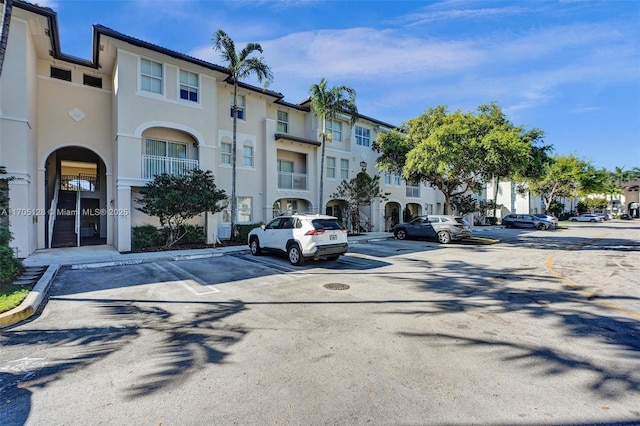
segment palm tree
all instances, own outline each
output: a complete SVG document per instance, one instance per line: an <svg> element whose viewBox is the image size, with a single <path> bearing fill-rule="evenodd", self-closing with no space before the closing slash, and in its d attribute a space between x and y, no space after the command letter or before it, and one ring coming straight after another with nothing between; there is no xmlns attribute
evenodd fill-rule
<svg viewBox="0 0 640 426"><path fill-rule="evenodd" d="M0 77L2 74L2 70L7 46L9 29L10 24L11 20L13 0L5 0L4 13L2 24L2 29L0 35Z"/></svg>
<svg viewBox="0 0 640 426"><path fill-rule="evenodd" d="M319 200L319 213L322 213L323 205L324 165L325 157L325 148L327 139L326 126L326 120L336 118L340 113L344 113L350 116L350 123L354 124L357 119L358 113L355 101L356 93L354 89L346 86L336 86L329 89L325 78L323 77L318 84L313 84L310 88L310 100L312 108L322 124L322 134L321 164L320 175Z"/></svg>
<svg viewBox="0 0 640 426"><path fill-rule="evenodd" d="M233 120L232 143L232 178L231 201L231 227L232 237L236 237L238 233L237 228L236 167L237 131L237 118L238 114L237 95L239 80L246 78L254 74L260 83L264 82L265 89L273 79L272 73L270 67L266 64L261 56L250 56L256 51L262 54L263 51L261 45L257 43L248 43L241 51L237 52L233 41L223 30L219 29L214 34L212 40L214 44L213 49L221 53L222 60L228 63L227 68L229 75L228 79L233 83Z"/></svg>

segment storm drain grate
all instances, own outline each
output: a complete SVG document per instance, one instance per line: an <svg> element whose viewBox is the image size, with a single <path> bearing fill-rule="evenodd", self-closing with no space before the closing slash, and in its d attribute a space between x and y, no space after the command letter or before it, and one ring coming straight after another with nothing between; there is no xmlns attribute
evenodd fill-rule
<svg viewBox="0 0 640 426"><path fill-rule="evenodd" d="M331 290L346 290L350 288L350 286L342 283L329 283L322 286L325 288Z"/></svg>

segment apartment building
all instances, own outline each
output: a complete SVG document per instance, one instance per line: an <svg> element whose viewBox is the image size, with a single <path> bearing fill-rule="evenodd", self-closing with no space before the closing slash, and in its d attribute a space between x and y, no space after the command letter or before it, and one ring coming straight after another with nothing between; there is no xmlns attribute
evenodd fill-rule
<svg viewBox="0 0 640 426"><path fill-rule="evenodd" d="M0 162L15 179L9 182L11 228L19 258L40 249L101 243L111 245L123 253L131 250L132 226L159 223L136 209L141 189L158 173L181 174L195 168L213 171L217 186L231 195L232 114L231 103L233 87L224 66L214 64L140 40L96 24L93 28L92 59L81 59L61 52L57 14L51 9L15 0L0 83ZM238 223L264 222L283 212L327 212L343 216L344 201L330 198L342 180L352 178L363 169L374 175L377 155L371 147L378 134L393 129L392 125L361 114L353 126L345 115L326 123L333 139L326 144L324 198L319 205L321 126L307 101L297 104L286 102L283 94L241 83L237 135L237 171ZM415 214L442 213L443 195L428 186L404 182L399 176L382 174L381 187L390 194L388 201L376 201L361 212L363 225L375 230L388 230L396 222L401 221L405 210ZM209 243L230 237L230 206L220 213L203 214L192 222L203 226Z"/></svg>

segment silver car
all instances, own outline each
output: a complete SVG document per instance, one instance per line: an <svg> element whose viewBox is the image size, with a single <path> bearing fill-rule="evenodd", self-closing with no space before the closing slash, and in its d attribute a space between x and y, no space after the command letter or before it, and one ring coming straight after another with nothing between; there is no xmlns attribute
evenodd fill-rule
<svg viewBox="0 0 640 426"><path fill-rule="evenodd" d="M571 217L569 219L570 221L575 222L589 222L593 223L598 222L602 222L603 218L596 214L588 214L584 213L586 214L581 214L577 216Z"/></svg>
<svg viewBox="0 0 640 426"><path fill-rule="evenodd" d="M453 240L460 240L471 236L471 231L467 221L463 218L458 216L440 215L430 215L426 216L420 216L407 223L402 223L395 226L393 231L396 238L400 240L411 238L436 238L441 244L446 244Z"/></svg>

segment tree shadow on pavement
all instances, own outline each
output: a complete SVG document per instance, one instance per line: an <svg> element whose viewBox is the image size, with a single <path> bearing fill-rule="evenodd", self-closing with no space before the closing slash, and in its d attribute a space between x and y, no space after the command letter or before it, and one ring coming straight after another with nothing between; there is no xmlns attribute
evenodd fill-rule
<svg viewBox="0 0 640 426"><path fill-rule="evenodd" d="M492 318L513 321L526 321L532 324L539 320L541 329L553 324L563 338L613 349L617 360L621 361L620 366L613 363L599 362L581 353L571 353L559 346L526 346L510 341L474 339L469 336L438 335L405 332L399 334L430 338L437 336L450 340L452 344L465 346L480 345L511 348L513 355L505 357L505 361L517 362L527 360L521 367L525 367L538 363L548 364L545 374L564 374L571 370L587 370L599 376L590 389L610 398L616 392L640 392L640 367L637 363L640 358L640 320L623 309L613 309L617 304L638 302L639 298L631 296L611 294L598 296L595 300L575 289L564 286L560 280L530 268L513 268L507 271L494 269L460 261L451 261L437 266L429 265L431 269L427 279L417 279L413 276L402 276L390 277L389 281L415 285L419 291L427 293L433 298L442 297L443 301L434 301L419 309L391 311L387 313L415 316L442 315L461 313L471 314L478 318ZM634 362L636 370L625 371L623 366ZM614 391L608 384L616 382L621 386Z"/></svg>
<svg viewBox="0 0 640 426"><path fill-rule="evenodd" d="M0 372L0 416L2 425L23 425L31 409L31 389L44 388L68 374L84 369L126 348L129 344L150 334L160 337L148 354L152 361L153 370L136 378L134 384L126 389L126 394L132 398L141 397L157 391L166 386L177 385L199 370L204 364L222 364L229 353L228 349L243 338L248 331L242 327L222 325L218 323L246 309L244 303L236 300L218 303L207 303L198 311L190 311L186 319L183 312L179 315L157 306L148 306L151 302L91 300L104 313L107 320L115 326L56 330L22 329L4 330L0 338L0 343L5 351L13 347L33 346L43 358L32 358L10 361ZM67 354L70 345L78 348L72 352L79 355L66 359L56 358L57 349L64 347Z"/></svg>

